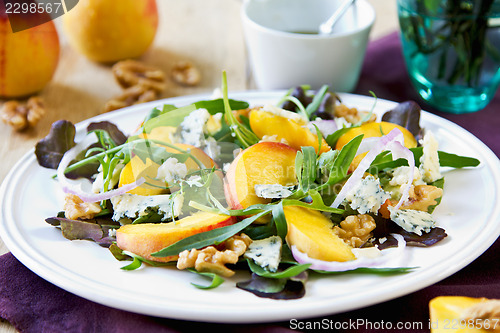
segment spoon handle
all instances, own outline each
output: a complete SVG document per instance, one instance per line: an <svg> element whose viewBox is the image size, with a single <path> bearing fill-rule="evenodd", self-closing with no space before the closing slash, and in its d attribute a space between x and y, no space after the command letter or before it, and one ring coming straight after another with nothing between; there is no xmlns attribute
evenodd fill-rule
<svg viewBox="0 0 500 333"><path fill-rule="evenodd" d="M319 30L320 34L330 34L332 31L334 26L340 18L351 5L355 3L356 0L345 0L341 5L333 14L328 20L321 24Z"/></svg>

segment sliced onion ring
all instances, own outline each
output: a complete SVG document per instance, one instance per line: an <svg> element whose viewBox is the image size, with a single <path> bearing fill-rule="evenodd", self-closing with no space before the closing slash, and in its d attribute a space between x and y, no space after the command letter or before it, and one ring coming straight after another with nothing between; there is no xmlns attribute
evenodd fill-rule
<svg viewBox="0 0 500 333"><path fill-rule="evenodd" d="M406 246L406 242L402 236L398 234L391 234L398 242L397 248L386 249L381 251L381 256L374 258L360 258L353 260L344 262L326 261L311 258L306 254L300 251L293 244L291 247L292 254L295 260L300 264L311 264L310 269L335 272L342 272L364 267L374 267L379 266L394 258L401 256Z"/></svg>
<svg viewBox="0 0 500 333"><path fill-rule="evenodd" d="M337 208L342 202L352 188L360 182L365 172L370 166L374 159L382 152L388 150L392 152L394 159L403 158L407 160L410 167L410 170L408 180L403 189L401 197L398 203L395 207L397 209L408 199L410 188L413 182L415 163L413 153L403 145L404 139L403 133L399 129L395 128L391 132L384 136L378 138L377 142L370 138L370 145L373 145L366 155L361 161L344 185L331 206Z"/></svg>
<svg viewBox="0 0 500 333"><path fill-rule="evenodd" d="M81 185L73 182L65 176L65 170L69 165L77 156L81 152L92 144L96 142L96 137L89 135L87 135L84 139L65 153L59 164L57 171L57 178L62 188L64 193L70 193L76 195L84 202L97 202L109 199L114 196L123 194L141 185L145 182L145 178L141 178L132 183L124 185L117 189L97 194L91 192L87 192L82 189Z"/></svg>

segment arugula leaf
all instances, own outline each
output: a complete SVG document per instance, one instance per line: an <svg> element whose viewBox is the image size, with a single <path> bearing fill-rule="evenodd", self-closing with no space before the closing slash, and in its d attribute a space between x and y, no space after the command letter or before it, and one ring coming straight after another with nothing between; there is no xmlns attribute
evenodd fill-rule
<svg viewBox="0 0 500 333"><path fill-rule="evenodd" d="M197 108L205 108L212 115L219 113L225 113L224 100L221 98L213 100L206 100L200 101L193 103ZM229 106L233 110L238 110L245 109L249 107L249 103L245 101L241 101L232 99L228 99Z"/></svg>
<svg viewBox="0 0 500 333"><path fill-rule="evenodd" d="M263 277L277 279L285 279L293 277L298 275L307 270L312 264L299 264L293 265L282 271L276 272L271 272L263 268L250 259L247 259L248 264L251 271L256 274Z"/></svg>
<svg viewBox="0 0 500 333"><path fill-rule="evenodd" d="M333 133L329 135L325 138L325 140L330 147L335 148L336 144L340 137L351 129L355 127L356 126L351 126L353 127L346 127L339 129Z"/></svg>
<svg viewBox="0 0 500 333"><path fill-rule="evenodd" d="M272 207L272 214L274 223L276 227L277 235L284 241L287 234L287 224L283 208L283 201L280 201L280 202Z"/></svg>
<svg viewBox="0 0 500 333"><path fill-rule="evenodd" d="M355 157L360 144L363 138L362 134L353 139L343 146L340 152L336 157L331 167L329 174L329 178L327 182L328 185L332 185L337 183L344 179L347 175L348 170L350 165Z"/></svg>
<svg viewBox="0 0 500 333"><path fill-rule="evenodd" d="M183 239L161 250L151 254L154 257L166 257L176 255L185 250L197 249L222 242L232 236L239 232L259 218L270 212L268 210L245 219L235 224L196 234Z"/></svg>
<svg viewBox="0 0 500 333"><path fill-rule="evenodd" d="M192 283L191 284L197 288L200 289L208 290L209 289L213 289L221 285L225 280L220 276L214 273L206 272L199 272L193 269L187 269L191 272L208 278L212 280L210 284L206 286L198 284Z"/></svg>
<svg viewBox="0 0 500 333"><path fill-rule="evenodd" d="M236 139L239 141L243 148L246 148L258 142L259 138L248 128L238 121L238 120L233 113L229 102L228 95L228 89L226 72L224 70L222 80L222 89L224 105L224 113L229 126Z"/></svg>
<svg viewBox="0 0 500 333"><path fill-rule="evenodd" d="M438 151L439 163L441 167L461 168L470 167L477 167L481 162L477 159L472 157L462 156L445 152L443 151ZM408 166L406 159L402 159L392 160L392 153L382 152L372 163L371 168L378 168L378 170L391 169L401 166ZM410 150L413 154L415 159L415 166L419 167L420 163L420 159L423 154L423 147L416 147L414 148L410 148Z"/></svg>
<svg viewBox="0 0 500 333"><path fill-rule="evenodd" d="M314 272L324 274L332 275L355 274L366 274L385 275L402 274L407 273L419 267L397 267L381 268L365 267L361 267L355 269L346 271L338 272L325 271L317 270L313 270Z"/></svg>
<svg viewBox="0 0 500 333"><path fill-rule="evenodd" d="M321 104L325 96L328 91L329 87L328 85L323 85L318 92L317 92L312 101L306 108L306 112L308 116L309 120L314 111L315 113Z"/></svg>
<svg viewBox="0 0 500 333"><path fill-rule="evenodd" d="M129 264L120 268L123 270L129 270L127 271L139 269L142 265L142 261L137 257L133 257L133 259L132 263Z"/></svg>
<svg viewBox="0 0 500 333"><path fill-rule="evenodd" d="M187 116L193 111L199 109L193 104L189 105L175 109L165 113L162 113L155 117L150 119L143 124L141 132L149 133L154 128L161 126L171 126L176 127L180 125L186 116Z"/></svg>

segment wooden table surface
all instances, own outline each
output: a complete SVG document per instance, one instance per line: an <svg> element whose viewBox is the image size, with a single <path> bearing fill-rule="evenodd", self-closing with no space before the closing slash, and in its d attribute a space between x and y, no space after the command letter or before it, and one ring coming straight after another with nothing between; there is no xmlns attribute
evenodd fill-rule
<svg viewBox="0 0 500 333"><path fill-rule="evenodd" d="M201 93L209 93L220 86L221 74L224 69L227 73L230 92L253 89L252 83L247 81L246 70L246 56L239 12L241 5L240 0L158 0L159 20L158 30L153 45L139 60L158 67L169 73L172 65L179 60L189 60L201 70L202 80L198 86L186 88L167 79L167 87L161 98ZM14 164L42 138L46 136L53 122L60 119L66 119L75 123L96 115L101 114L105 102L122 92L114 79L109 66L93 63L79 54L66 43L63 29L59 18L54 21L58 28L62 47L58 67L52 80L40 94L46 104L46 115L35 128L24 132L16 132L4 123L0 123L0 155L2 159L0 166L0 182L4 179ZM375 9L377 18L371 34L371 39L376 39L398 29L395 1L368 0ZM17 331L9 323L0 318L0 333ZM9 251L0 236L0 255Z"/></svg>

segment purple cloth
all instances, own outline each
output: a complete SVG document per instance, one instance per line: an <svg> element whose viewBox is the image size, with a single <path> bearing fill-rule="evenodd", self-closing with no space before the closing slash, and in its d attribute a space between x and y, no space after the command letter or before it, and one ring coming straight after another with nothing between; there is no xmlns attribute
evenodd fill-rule
<svg viewBox="0 0 500 333"><path fill-rule="evenodd" d="M45 281L22 265L11 253L0 256L0 316L13 324L20 332L184 332L204 330L231 332L288 332L301 331L291 326L289 322L255 325L208 324L150 317L122 311L97 304L67 292ZM345 326L344 332L381 332L386 331L375 326L383 322L395 325L399 322L420 327L403 330L407 332L428 332L428 303L432 298L442 295L457 295L480 297L500 298L500 240L497 240L485 253L465 268L441 282L409 295L366 308L327 317L310 319L306 322L327 325L322 327L332 329L341 324ZM417 101L424 109L435 113L457 123L474 134L489 146L498 156L500 152L500 115L495 113L500 107L500 94L498 93L490 105L482 111L465 115L451 115L434 110L421 101L411 87L401 53L400 43L397 34L392 34L369 45L363 70L357 90L362 95L372 91L379 97L400 102L409 99ZM367 324L349 328L349 324L363 319ZM306 325L305 320L299 322Z"/></svg>

